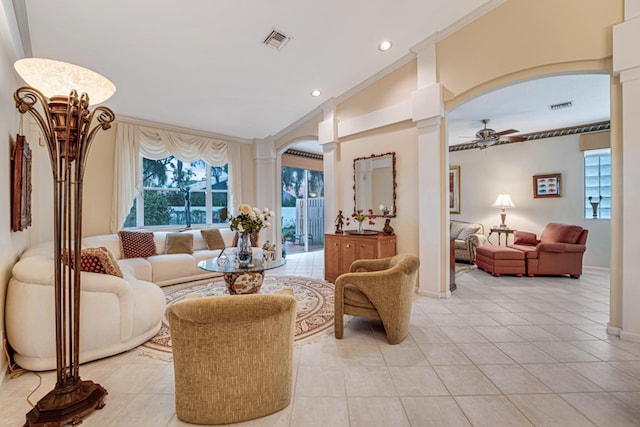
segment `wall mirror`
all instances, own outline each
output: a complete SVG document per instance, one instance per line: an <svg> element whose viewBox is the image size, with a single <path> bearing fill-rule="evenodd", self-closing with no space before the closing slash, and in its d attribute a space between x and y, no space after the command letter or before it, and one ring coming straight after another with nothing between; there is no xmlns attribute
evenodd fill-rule
<svg viewBox="0 0 640 427"><path fill-rule="evenodd" d="M375 217L396 217L396 183L395 152L391 152L383 154L364 157L354 159L354 211L361 209L365 211L372 209Z"/></svg>

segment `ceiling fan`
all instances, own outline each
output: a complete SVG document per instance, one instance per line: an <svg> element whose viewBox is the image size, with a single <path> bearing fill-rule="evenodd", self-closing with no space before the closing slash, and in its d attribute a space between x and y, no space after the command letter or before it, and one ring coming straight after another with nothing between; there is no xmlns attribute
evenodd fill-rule
<svg viewBox="0 0 640 427"><path fill-rule="evenodd" d="M487 127L489 119L483 119L484 128L476 132L475 139L468 144L474 144L481 149L487 148L501 141L504 142L517 142L526 140L526 138L514 136L510 137L505 137L505 135L520 132L515 129L510 129L499 132Z"/></svg>

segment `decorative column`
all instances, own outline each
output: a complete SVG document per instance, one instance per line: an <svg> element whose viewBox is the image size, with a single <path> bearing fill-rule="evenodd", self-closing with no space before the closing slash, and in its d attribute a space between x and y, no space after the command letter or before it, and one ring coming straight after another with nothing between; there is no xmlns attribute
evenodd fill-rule
<svg viewBox="0 0 640 427"><path fill-rule="evenodd" d="M254 145L254 159L256 163L256 207L263 209L267 207L272 210L276 211L276 190L276 153L274 139L265 139L257 141ZM268 240L272 242L276 242L276 228L275 226L278 221L274 221L271 227L263 231L262 241Z"/></svg>
<svg viewBox="0 0 640 427"><path fill-rule="evenodd" d="M339 145L337 139L337 121L335 118L335 105L331 102L328 107L324 109L324 120L318 124L318 141L321 145L323 150L323 158L324 192L325 196L324 203L324 227L325 233L331 233L334 229L334 220L337 215L339 209L336 204L342 197L341 190L342 186L338 184L340 177L338 172L339 152Z"/></svg>
<svg viewBox="0 0 640 427"><path fill-rule="evenodd" d="M441 86L436 82L435 37L431 37L412 49L417 55L418 71L418 89L412 94L412 118L418 128L418 198L418 204L421 217L419 227L419 245L420 267L418 293L437 298L446 298L450 296L449 285L449 237L448 226L449 220L448 201L448 149L442 130L444 111Z"/></svg>
<svg viewBox="0 0 640 427"><path fill-rule="evenodd" d="M640 38L640 0L625 0L625 21L613 27L613 70L619 77L622 88L621 97L621 117L614 123L612 115L612 125L617 124L621 129L621 144L619 152L612 138L612 162L619 161L622 169L622 176L613 176L612 192L618 191L620 202L612 208L611 318L610 329L620 329L620 338L640 343L640 286L640 271L633 265L640 257L640 247L637 243L640 233L635 225L637 214L640 210L640 199L633 184L640 181L640 171L637 167L640 157L640 146L637 142L637 136L640 131L637 120L640 115L640 55L637 48L637 42ZM619 249L618 257L615 253ZM620 320L620 325L615 324ZM614 207L618 207L617 213Z"/></svg>

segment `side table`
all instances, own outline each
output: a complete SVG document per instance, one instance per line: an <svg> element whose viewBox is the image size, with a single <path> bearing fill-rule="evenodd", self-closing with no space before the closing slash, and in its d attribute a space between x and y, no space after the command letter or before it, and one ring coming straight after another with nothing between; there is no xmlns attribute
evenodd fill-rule
<svg viewBox="0 0 640 427"><path fill-rule="evenodd" d="M487 237L488 241L493 233L497 233L498 235L498 245L502 244L501 243L501 235L505 233L505 241L504 245L506 246L508 243L509 235L514 233L517 230L513 229L499 227L495 227L490 229L490 233Z"/></svg>

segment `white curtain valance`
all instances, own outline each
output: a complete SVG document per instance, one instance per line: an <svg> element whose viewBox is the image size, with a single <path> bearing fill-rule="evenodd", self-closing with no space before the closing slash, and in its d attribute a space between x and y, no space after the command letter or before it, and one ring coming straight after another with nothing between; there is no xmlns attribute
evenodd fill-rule
<svg viewBox="0 0 640 427"><path fill-rule="evenodd" d="M217 166L228 164L229 178L229 193L228 202L230 211L235 204L233 200L240 200L240 172L241 168L240 151L239 144L211 138L180 133L154 128L124 123L117 123L117 131L115 153L115 167L113 193L113 204L110 227L112 233L117 232L123 225L130 211L136 197L142 189L142 174L139 158L140 154L155 161L172 155L184 162L192 162L198 160L203 160L210 165Z"/></svg>
<svg viewBox="0 0 640 427"><path fill-rule="evenodd" d="M193 162L197 160L203 160L207 163L214 166L221 166L228 163L228 142L217 140L210 138L177 133L148 127L136 126L138 132L137 137L140 148L140 153L146 157L155 160L159 160L172 155L184 162Z"/></svg>

